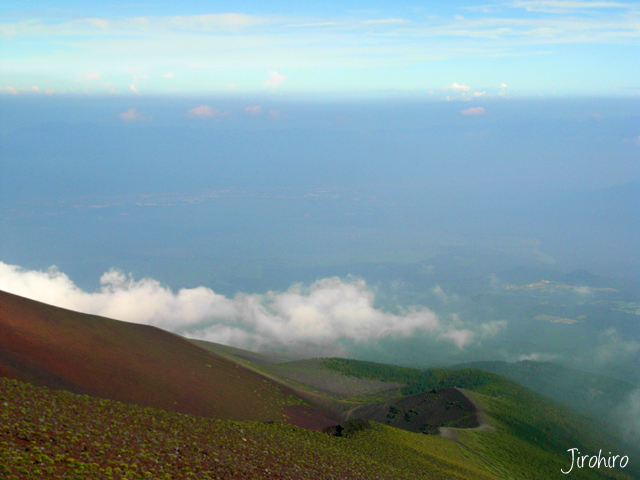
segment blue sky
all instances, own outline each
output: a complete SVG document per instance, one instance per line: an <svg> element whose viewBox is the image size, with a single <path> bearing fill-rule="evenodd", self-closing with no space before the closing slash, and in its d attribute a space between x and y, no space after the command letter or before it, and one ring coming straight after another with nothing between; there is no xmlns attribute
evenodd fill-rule
<svg viewBox="0 0 640 480"><path fill-rule="evenodd" d="M5 1L0 8L0 94L108 94L125 95L253 93L297 96L327 94L340 96L361 95L404 95L440 99L479 99L502 96L640 96L640 4L636 2L564 0L514 0L494 3L466 1L446 2L233 2L189 2L188 6L177 2L27 2Z"/></svg>

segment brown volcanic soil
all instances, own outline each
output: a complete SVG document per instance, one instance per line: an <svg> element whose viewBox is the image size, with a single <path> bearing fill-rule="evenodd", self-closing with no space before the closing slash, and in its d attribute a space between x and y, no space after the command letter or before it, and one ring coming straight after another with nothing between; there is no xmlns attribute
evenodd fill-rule
<svg viewBox="0 0 640 480"><path fill-rule="evenodd" d="M383 402L359 407L349 412L348 419L354 419L359 418L371 420L413 432L436 434L440 427L474 428L479 426L478 410L474 403L457 388L444 388L431 391L403 397L392 401Z"/></svg>
<svg viewBox="0 0 640 480"><path fill-rule="evenodd" d="M218 419L263 421L280 420L296 422L295 418L288 418L284 407L304 403L293 391L222 357L206 351L181 337L154 327L123 322L66 310L0 291L0 375L47 387L140 405ZM320 430L327 426L326 414L309 406L304 419L305 426Z"/></svg>

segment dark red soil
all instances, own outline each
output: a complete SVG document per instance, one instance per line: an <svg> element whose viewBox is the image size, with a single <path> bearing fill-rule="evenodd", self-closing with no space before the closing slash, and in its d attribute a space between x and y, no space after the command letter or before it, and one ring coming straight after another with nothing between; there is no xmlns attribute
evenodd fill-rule
<svg viewBox="0 0 640 480"><path fill-rule="evenodd" d="M237 365L221 356L206 351L181 337L154 327L128 323L62 309L0 291L0 375L47 387L140 405L208 417L233 420L287 420L284 406L302 403L294 392L252 371ZM323 429L325 422L324 413L308 406L311 420L317 416L316 429ZM295 414L292 422L298 424Z"/></svg>
<svg viewBox="0 0 640 480"><path fill-rule="evenodd" d="M337 425L340 421L339 416L328 413L324 413L315 408L304 405L291 405L284 408L289 419L288 423L310 430L319 431L324 431L328 428Z"/></svg>

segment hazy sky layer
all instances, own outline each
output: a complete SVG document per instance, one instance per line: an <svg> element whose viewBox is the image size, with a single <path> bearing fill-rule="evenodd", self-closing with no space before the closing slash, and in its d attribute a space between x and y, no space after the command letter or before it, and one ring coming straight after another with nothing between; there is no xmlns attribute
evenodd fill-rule
<svg viewBox="0 0 640 480"><path fill-rule="evenodd" d="M632 1L541 0L426 2L265 2L243 1L230 5L217 2L167 2L135 3L120 1L32 1L27 3L7 0L0 7L0 94L110 93L124 95L218 93L224 92L267 93L274 95L304 95L322 93L345 96L358 95L416 95L437 99L452 98L476 100L491 96L552 95L640 95L640 5Z"/></svg>

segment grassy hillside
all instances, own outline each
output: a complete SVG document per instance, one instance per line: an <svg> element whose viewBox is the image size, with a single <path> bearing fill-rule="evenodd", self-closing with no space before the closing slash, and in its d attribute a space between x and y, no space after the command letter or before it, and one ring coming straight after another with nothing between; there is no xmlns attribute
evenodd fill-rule
<svg viewBox="0 0 640 480"><path fill-rule="evenodd" d="M488 463L459 445L441 437L416 434L377 424L348 438L332 436L299 428L282 422L269 423L221 421L151 409L36 387L18 381L0 378L0 478L9 480L54 479L108 479L117 480L187 478L211 479L252 478L308 479L424 479L489 480L499 478L491 473L498 471Z"/></svg>
<svg viewBox="0 0 640 480"><path fill-rule="evenodd" d="M317 419L317 429L333 424L336 420L309 406L291 390L225 358L206 351L183 338L157 328L117 321L57 308L0 291L0 375L54 388L145 406L221 419L266 421L275 420L303 421L309 427Z"/></svg>
<svg viewBox="0 0 640 480"><path fill-rule="evenodd" d="M638 461L640 454L636 448L622 444L609 425L599 420L579 414L567 407L501 376L473 369L439 369L423 371L416 369L342 359L326 359L325 367L337 372L357 377L385 381L397 380L407 383L404 391L411 394L416 391L457 386L468 390L483 410L483 416L497 430L457 430L456 435L462 443L514 474L514 478L534 479L545 478L563 478L559 473L560 464L566 471L570 464L570 456L566 451L571 448L579 448L581 452L595 454L601 449L606 453L610 451L622 455L628 455L633 460L624 472L633 476L640 476ZM597 471L582 470L578 475L593 475L597 478Z"/></svg>
<svg viewBox="0 0 640 480"><path fill-rule="evenodd" d="M604 419L609 419L616 408L632 391L639 387L624 381L601 375L585 372L553 363L545 362L522 361L511 363L496 361L486 362L474 362L459 365L453 368L474 368L504 376L533 390L571 407L580 412Z"/></svg>
<svg viewBox="0 0 640 480"><path fill-rule="evenodd" d="M396 366L378 363L337 358L324 359L323 364L326 368L338 374L364 379L377 380L385 382L398 382L406 385L400 392L405 395L409 395L437 388L457 387L472 390L483 387L485 391L497 391L508 387L514 383L500 376L472 369L457 370L447 369L438 369L422 370L414 368Z"/></svg>

